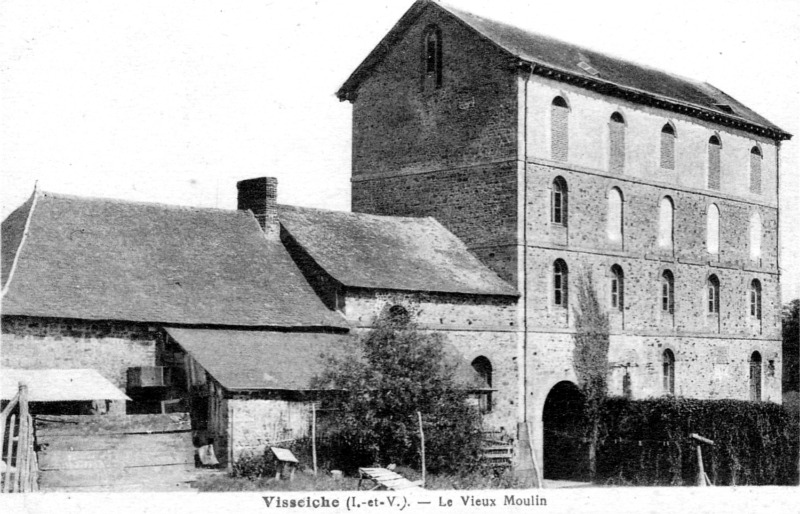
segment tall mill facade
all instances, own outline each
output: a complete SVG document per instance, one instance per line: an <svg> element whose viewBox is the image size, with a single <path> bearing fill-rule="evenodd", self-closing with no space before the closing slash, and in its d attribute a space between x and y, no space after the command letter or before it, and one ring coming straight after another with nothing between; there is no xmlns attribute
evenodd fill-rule
<svg viewBox="0 0 800 514"><path fill-rule="evenodd" d="M348 79L337 95L353 105L352 211L399 216L432 216L463 240L475 256L519 290L515 345L498 342L491 357L495 363L516 363L517 395L508 395L520 422L532 422L534 446L541 453L543 411L548 395L578 383L572 364L574 317L572 293L577 279L591 274L602 305L608 310L611 332L609 392L639 398L669 394L700 398L730 398L781 401L780 279L778 261L778 172L780 144L791 136L715 87L624 61L483 18L428 0L417 1Z"/></svg>

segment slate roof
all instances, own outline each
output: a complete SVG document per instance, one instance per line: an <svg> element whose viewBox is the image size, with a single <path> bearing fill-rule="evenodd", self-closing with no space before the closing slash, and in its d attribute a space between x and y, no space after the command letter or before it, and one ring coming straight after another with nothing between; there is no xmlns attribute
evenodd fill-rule
<svg viewBox="0 0 800 514"><path fill-rule="evenodd" d="M328 362L325 356L341 354L351 336L308 332L285 332L254 330L245 330L166 328L170 336L176 341L209 373L225 388L231 390L310 390L312 378L324 371Z"/></svg>
<svg viewBox="0 0 800 514"><path fill-rule="evenodd" d="M38 402L113 400L129 401L131 399L94 369L10 369L4 368L0 377L0 400L10 400L17 394L19 383L25 383L28 387L28 400Z"/></svg>
<svg viewBox="0 0 800 514"><path fill-rule="evenodd" d="M341 100L352 99L360 84L389 51L393 43L399 39L429 5L450 15L485 38L509 56L537 74L633 101L683 113L781 140L788 139L792 136L722 91L707 83L693 80L618 58L509 25L481 17L432 0L418 0L404 15L381 42L351 75L337 94ZM728 105L733 112L728 112L722 105Z"/></svg>
<svg viewBox="0 0 800 514"><path fill-rule="evenodd" d="M258 330L195 329L167 327L167 332L176 341L216 380L228 390L311 390L313 378L323 372L329 364L329 356L343 357L354 350L355 336L302 332L283 332ZM446 355L458 363L455 373L456 382L470 390L485 390L485 384L477 373L455 348L448 344L445 348Z"/></svg>
<svg viewBox="0 0 800 514"><path fill-rule="evenodd" d="M189 324L298 327L347 327L343 319L323 306L279 241L268 241L254 218L246 212L140 203L39 192L3 222L3 314L14 315ZM23 219L28 219L27 233L22 237Z"/></svg>
<svg viewBox="0 0 800 514"><path fill-rule="evenodd" d="M279 218L282 225L288 232L326 272L345 286L380 289L471 294L517 296L516 290L501 279L469 252L463 242L432 218L391 217L279 205Z"/></svg>

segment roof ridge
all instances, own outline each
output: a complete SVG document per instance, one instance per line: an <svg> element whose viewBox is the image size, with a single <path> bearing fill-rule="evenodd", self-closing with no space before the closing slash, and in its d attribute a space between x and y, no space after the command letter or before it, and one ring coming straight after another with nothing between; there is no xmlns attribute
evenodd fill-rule
<svg viewBox="0 0 800 514"><path fill-rule="evenodd" d="M497 19L477 14L471 11L462 9L437 0L426 0L456 14L463 14L493 23L499 24L512 29L528 33L528 34L543 38L572 47L576 50L590 52L618 60L625 64L633 65L640 68L644 68L671 76L678 79L700 85L707 83L707 81L693 78L679 74L610 52L593 49L583 45L574 43L564 39L517 25L515 25ZM516 56L514 51L505 47L501 42L495 43L509 53ZM540 63L550 66L556 66L549 63ZM477 27L471 27L475 30L480 31ZM602 77L598 80L603 80Z"/></svg>
<svg viewBox="0 0 800 514"><path fill-rule="evenodd" d="M354 217L358 217L371 218L383 220L389 219L394 220L398 220L429 221L427 220L437 221L431 216L408 216L386 215L336 210L317 207L300 206L285 204L277 204L278 208L286 208L298 210L310 210L335 213L345 215L350 215Z"/></svg>
<svg viewBox="0 0 800 514"><path fill-rule="evenodd" d="M129 200L121 198L117 198L97 196L88 196L78 195L49 191L39 190L38 197L49 197L59 199L75 200L95 202L103 202L113 204L158 207L174 210L196 210L215 211L234 214L237 213L245 213L246 211L216 207L198 206L173 204L140 200Z"/></svg>

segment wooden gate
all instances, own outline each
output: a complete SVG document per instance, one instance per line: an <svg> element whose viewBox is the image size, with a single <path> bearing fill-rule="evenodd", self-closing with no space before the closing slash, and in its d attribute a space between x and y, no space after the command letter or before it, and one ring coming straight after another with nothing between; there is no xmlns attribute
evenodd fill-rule
<svg viewBox="0 0 800 514"><path fill-rule="evenodd" d="M0 414L0 489L3 493L24 492L29 492L37 490L37 468L36 455L33 449L34 445L33 424L29 409L27 393L27 386L20 384L18 393L14 397L5 407Z"/></svg>
<svg viewBox="0 0 800 514"><path fill-rule="evenodd" d="M39 450L40 486L42 491L168 491L188 488L195 477L194 452L189 416L185 414L161 414L155 415L99 416L38 416L34 419Z"/></svg>

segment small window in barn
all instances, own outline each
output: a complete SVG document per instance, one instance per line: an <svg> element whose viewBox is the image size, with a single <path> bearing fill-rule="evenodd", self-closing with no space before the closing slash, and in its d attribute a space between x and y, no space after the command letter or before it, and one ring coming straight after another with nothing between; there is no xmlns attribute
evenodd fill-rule
<svg viewBox="0 0 800 514"><path fill-rule="evenodd" d="M558 161L567 161L569 144L568 140L569 124L569 107L565 99L561 96L556 96L552 102L551 107L551 159Z"/></svg>
<svg viewBox="0 0 800 514"><path fill-rule="evenodd" d="M759 321L762 317L762 287L760 281L756 279L751 281L750 288L750 316Z"/></svg>
<svg viewBox="0 0 800 514"><path fill-rule="evenodd" d="M388 318L392 323L399 324L404 324L410 322L410 317L409 313L405 307L398 305L394 305L389 308L388 313Z"/></svg>
<svg viewBox="0 0 800 514"><path fill-rule="evenodd" d="M661 139L660 166L664 169L675 170L675 147L676 133L672 124L668 123L662 127L661 134Z"/></svg>
<svg viewBox="0 0 800 514"><path fill-rule="evenodd" d="M619 242L622 240L623 225L623 200L621 191L615 187L610 190L608 194L607 217L607 236L610 241Z"/></svg>
<svg viewBox="0 0 800 514"><path fill-rule="evenodd" d="M560 176L553 180L551 191L551 222L554 223L566 226L567 224L568 191L566 181Z"/></svg>
<svg viewBox="0 0 800 514"><path fill-rule="evenodd" d="M669 349L665 349L662 355L662 367L663 389L664 393L674 395L675 393L675 358L674 353Z"/></svg>
<svg viewBox="0 0 800 514"><path fill-rule="evenodd" d="M620 173L624 170L626 148L625 143L625 122L623 116L618 112L614 112L611 116L609 123L609 171Z"/></svg>
<svg viewBox="0 0 800 514"><path fill-rule="evenodd" d="M719 253L719 209L714 203L708 206L707 215L706 240L707 246L707 250L709 254L715 255Z"/></svg>
<svg viewBox="0 0 800 514"><path fill-rule="evenodd" d="M720 182L721 152L721 143L719 138L715 135L710 137L708 144L708 189L719 190L721 186Z"/></svg>
<svg viewBox="0 0 800 514"><path fill-rule="evenodd" d="M716 275L710 275L707 280L707 291L708 313L711 314L719 314L720 302L719 296L720 294L720 281Z"/></svg>
<svg viewBox="0 0 800 514"><path fill-rule="evenodd" d="M754 146L751 150L750 155L750 190L752 193L761 194L761 184L762 162L762 153L758 146Z"/></svg>
<svg viewBox="0 0 800 514"><path fill-rule="evenodd" d="M481 378L483 391L479 396L479 409L482 414L488 413L492 411L492 374L493 372L491 363L487 357L479 356L471 362L473 368Z"/></svg>
<svg viewBox="0 0 800 514"><path fill-rule="evenodd" d="M750 216L749 231L749 248L750 260L758 262L761 258L762 221L760 214L756 211Z"/></svg>
<svg viewBox="0 0 800 514"><path fill-rule="evenodd" d="M661 277L661 311L668 314L674 314L674 276L670 270L663 270Z"/></svg>
<svg viewBox="0 0 800 514"><path fill-rule="evenodd" d="M760 353L756 351L752 353L749 361L750 369L750 401L761 401L762 377L762 359Z"/></svg>
<svg viewBox="0 0 800 514"><path fill-rule="evenodd" d="M557 259L553 265L553 302L555 306L566 308L568 304L568 269L566 263L561 259Z"/></svg>
<svg viewBox="0 0 800 514"><path fill-rule="evenodd" d="M659 220L658 241L658 245L663 248L672 249L673 245L673 229L674 207L673 200L668 196L666 196L661 199L659 207Z"/></svg>
<svg viewBox="0 0 800 514"><path fill-rule="evenodd" d="M424 50L424 81L426 86L429 84L436 88L442 87L442 38L441 31L437 26L433 25L428 27L425 33L423 46Z"/></svg>

